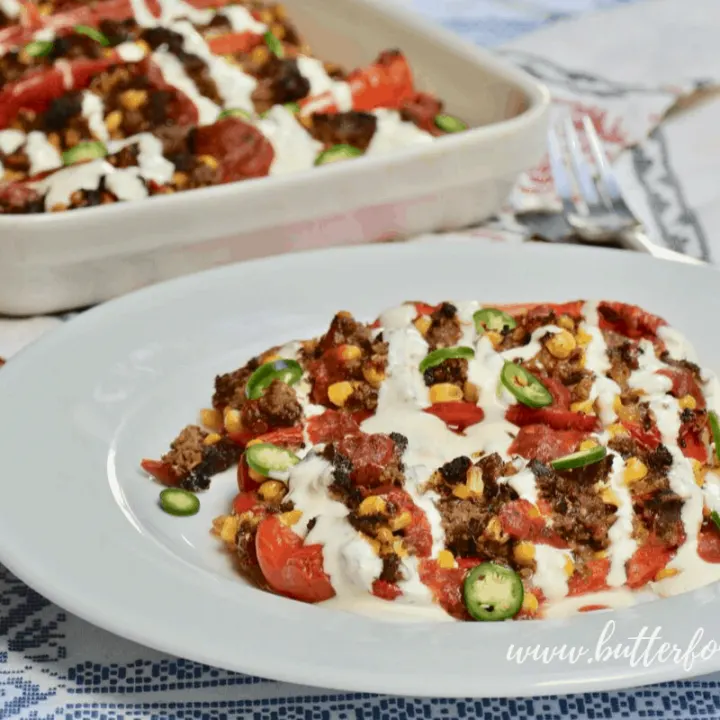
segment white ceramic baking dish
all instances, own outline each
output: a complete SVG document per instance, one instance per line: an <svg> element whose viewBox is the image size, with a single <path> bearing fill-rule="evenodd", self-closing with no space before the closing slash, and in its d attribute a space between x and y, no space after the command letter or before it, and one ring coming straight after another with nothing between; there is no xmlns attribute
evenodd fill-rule
<svg viewBox="0 0 720 720"><path fill-rule="evenodd" d="M447 111L468 121L475 129L385 156L370 157L286 176L261 179L134 202L45 215L0 216L0 313L16 315L35 314L89 305L171 277L238 260L317 247L368 242L432 231L461 228L483 220L499 209L520 172L539 160L543 151L549 98L546 90L523 72L507 66L490 54L398 8L370 0L284 0L288 11L318 56L353 68L371 62L382 49L400 47L410 61L419 89L434 92L446 102Z"/></svg>

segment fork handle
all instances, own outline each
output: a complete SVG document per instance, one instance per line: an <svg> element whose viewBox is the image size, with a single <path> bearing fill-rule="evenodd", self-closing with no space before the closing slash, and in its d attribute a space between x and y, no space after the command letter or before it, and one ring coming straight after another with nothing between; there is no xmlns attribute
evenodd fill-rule
<svg viewBox="0 0 720 720"><path fill-rule="evenodd" d="M624 231L620 235L620 240L624 247L648 254L657 258L696 265L703 265L707 264L703 261L660 246L652 242L645 232L639 228L635 228Z"/></svg>

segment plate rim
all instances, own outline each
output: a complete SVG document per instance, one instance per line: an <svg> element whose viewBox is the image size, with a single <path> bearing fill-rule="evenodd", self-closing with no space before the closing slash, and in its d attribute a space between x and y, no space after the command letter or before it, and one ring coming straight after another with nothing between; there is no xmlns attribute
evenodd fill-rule
<svg viewBox="0 0 720 720"><path fill-rule="evenodd" d="M467 681L458 682L456 686L443 685L441 693L410 678L368 676L350 679L342 669L329 668L330 673L319 679L316 668L290 667L282 663L272 666L223 661L219 666L240 672L342 691L376 692L429 697L502 697L552 694L619 689L686 676L669 666L643 670L620 676L613 674L582 673L578 679L527 681L512 688L507 684L498 692L469 693ZM213 281L262 268L296 262L299 257L360 255L420 253L432 254L449 241L445 239L421 244L378 245L316 250L248 261L205 271L148 287L88 310L24 349L0 372L0 398L17 375L22 378L24 367L47 355L55 345L63 346L77 333L116 316L125 309L139 308L149 298L169 302L172 296ZM182 643L139 631L120 618L109 617L73 599L71 590L47 586L38 567L29 568L18 557L16 563L12 550L12 538L6 537L0 522L0 561L14 574L53 602L95 625L145 646L215 666L218 661L214 653L195 650L189 655ZM457 246L470 249L471 254L507 255L566 252L568 247L546 246L480 246L471 241ZM267 595L269 606L281 602L287 613L297 617L322 610ZM594 248L573 248L570 254L589 257L607 255L608 251ZM669 611L672 604L684 604L701 590L657 603ZM629 265L666 262L644 256L628 255ZM713 268L683 267L680 272L716 272ZM703 666L702 673L720 669L720 659ZM542 620L532 624L560 627L564 621ZM599 625L596 618L589 617L581 622ZM714 595L720 598L720 591L715 587ZM408 635L408 631L399 631L398 636ZM496 628L487 628L492 636ZM297 607L287 609L288 602Z"/></svg>

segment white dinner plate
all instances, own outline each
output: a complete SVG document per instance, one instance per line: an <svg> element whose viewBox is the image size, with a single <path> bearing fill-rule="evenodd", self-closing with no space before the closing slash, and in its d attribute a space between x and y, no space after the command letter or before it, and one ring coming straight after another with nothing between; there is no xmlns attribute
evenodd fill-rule
<svg viewBox="0 0 720 720"><path fill-rule="evenodd" d="M225 511L235 491L234 480L214 482L197 516L179 519L162 513L157 506L158 487L137 469L141 457L158 457L179 429L210 403L214 374L237 367L252 355L287 340L321 334L336 310L347 309L365 320L405 300L475 299L491 302L601 298L635 302L664 317L693 340L704 366L720 369L718 276L714 270L658 261L626 252L542 246L507 247L442 241L428 244L384 245L285 256L228 267L149 288L87 312L26 350L0 371L0 462L2 466L2 498L0 502L0 560L41 594L95 624L149 646L209 664L281 680L340 689L424 696L515 696L618 689L720 669L720 656L708 642L720 641L720 586L710 585L696 592L616 611L590 613L565 619L499 623L391 622L295 602L250 588L234 571L219 542L209 534L212 517ZM636 638L644 626L646 635L658 633L653 651L642 654ZM537 647L539 652L519 663L512 649ZM678 654L656 654L660 641L676 645Z"/></svg>

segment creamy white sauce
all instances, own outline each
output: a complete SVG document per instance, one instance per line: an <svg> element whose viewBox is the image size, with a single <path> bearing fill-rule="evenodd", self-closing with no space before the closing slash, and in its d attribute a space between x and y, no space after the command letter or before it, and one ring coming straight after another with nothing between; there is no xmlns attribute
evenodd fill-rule
<svg viewBox="0 0 720 720"><path fill-rule="evenodd" d="M125 62L138 62L144 58L146 52L139 45L133 42L124 42L115 47L115 50L120 58Z"/></svg>
<svg viewBox="0 0 720 720"><path fill-rule="evenodd" d="M210 76L214 82L226 108L239 108L252 113L254 109L252 95L257 86L257 82L255 78L245 73L238 67L213 54L204 39L189 22L178 22L171 25L172 30L182 35L184 39L184 50L199 57L207 64ZM210 106L205 103L206 107L205 121L201 116L201 124L213 122L219 111L210 110ZM199 94L193 82L188 78L194 89L190 95L194 103ZM212 102L213 108L218 107Z"/></svg>
<svg viewBox="0 0 720 720"><path fill-rule="evenodd" d="M274 158L268 174L272 175L281 175L311 168L322 148L322 144L314 140L289 110L280 105L276 105L270 109L266 117L258 121L257 127L272 145L274 152Z"/></svg>
<svg viewBox="0 0 720 720"><path fill-rule="evenodd" d="M46 192L45 203L46 209L50 210L55 206L60 204L65 205L69 204L72 193L78 190L96 190L104 176L114 171L113 167L103 159L99 159L86 163L82 163L59 170L48 177L36 183L35 187L42 192Z"/></svg>
<svg viewBox="0 0 720 720"><path fill-rule="evenodd" d="M367 155L378 155L396 151L399 148L432 143L434 137L411 122L404 121L396 110L379 109L372 112L377 117L377 127L367 151Z"/></svg>
<svg viewBox="0 0 720 720"><path fill-rule="evenodd" d="M297 63L300 74L308 80L310 84L309 97L316 97L330 93L339 113L352 110L353 104L351 89L347 82L333 79L327 72L323 63L318 59L306 56L298 56ZM314 103L310 103L307 107L303 109L303 114L311 114L314 110L310 106ZM324 102L323 98L318 102Z"/></svg>
<svg viewBox="0 0 720 720"><path fill-rule="evenodd" d="M61 155L55 146L51 144L45 135L39 131L33 131L28 134L24 149L30 162L30 175L32 176L61 167L63 163Z"/></svg>
<svg viewBox="0 0 720 720"><path fill-rule="evenodd" d="M679 360L687 360L697 364L697 355L695 349L682 333L675 329L668 326L661 326L658 331L658 336L664 343L671 358Z"/></svg>
<svg viewBox="0 0 720 720"><path fill-rule="evenodd" d="M182 0L165 0L162 12L162 23L166 24L176 19L183 18L187 19L197 25L207 25L212 19L214 15L214 10L210 9L198 9L187 3Z"/></svg>
<svg viewBox="0 0 720 720"><path fill-rule="evenodd" d="M610 566L607 580L609 587L620 587L627 581L626 564L633 555L637 547L637 543L633 538L633 519L634 515L632 497L625 483L624 476L626 466L622 457L616 453L610 451L613 461L609 479L609 487L616 497L618 504L615 521L609 530L608 535L610 542L609 550Z"/></svg>
<svg viewBox="0 0 720 720"><path fill-rule="evenodd" d="M152 27L157 25L158 23L157 19L152 14L143 0L131 0L131 4L133 11L134 18L138 24L143 27Z"/></svg>
<svg viewBox="0 0 720 720"><path fill-rule="evenodd" d="M109 140L109 133L105 125L104 118L104 104L101 98L93 93L87 90L82 93L81 115L86 121L91 132L96 139L104 143Z"/></svg>
<svg viewBox="0 0 720 720"><path fill-rule="evenodd" d="M208 125L213 123L217 118L220 112L219 106L209 99L201 94L193 81L186 72L181 62L172 54L164 50L159 50L153 53L152 58L159 68L165 81L183 92L197 107L200 125Z"/></svg>
<svg viewBox="0 0 720 720"><path fill-rule="evenodd" d="M542 544L535 544L535 553L536 570L532 580L534 586L542 590L548 601L552 602L564 598L568 592L568 577L566 571L566 565L571 556L567 551Z"/></svg>
<svg viewBox="0 0 720 720"><path fill-rule="evenodd" d="M173 163L166 159L163 155L163 146L161 141L150 133L142 133L122 140L110 142L109 151L113 153L119 152L122 148L132 145L137 145L139 150L138 159L138 169L145 180L153 181L159 184L166 184L171 180L175 170Z"/></svg>
<svg viewBox="0 0 720 720"><path fill-rule="evenodd" d="M0 151L5 155L10 155L14 153L24 144L26 137L25 133L19 130L7 129L0 131Z"/></svg>
<svg viewBox="0 0 720 720"><path fill-rule="evenodd" d="M74 79L71 67L68 61L63 59L58 59L54 64L55 69L61 74L65 89L72 89L74 85Z"/></svg>
<svg viewBox="0 0 720 720"><path fill-rule="evenodd" d="M234 32L248 32L260 35L264 34L268 29L267 25L256 20L247 8L240 5L229 5L218 12L228 19Z"/></svg>
<svg viewBox="0 0 720 720"><path fill-rule="evenodd" d="M323 544L324 568L330 579L338 597L354 597L361 593L371 593L372 585L382 572L382 560L376 555L371 546L347 521L348 510L344 504L329 497L328 487L333 481L331 464L318 455L311 455L291 469L288 484L290 490L286 499L293 502L296 509L302 512L301 520L292 528L302 536L306 534L309 521L316 517L316 524L305 537L306 544Z"/></svg>
<svg viewBox="0 0 720 720"><path fill-rule="evenodd" d="M18 0L0 0L0 9L8 18L13 19L19 17L21 10L21 6Z"/></svg>

